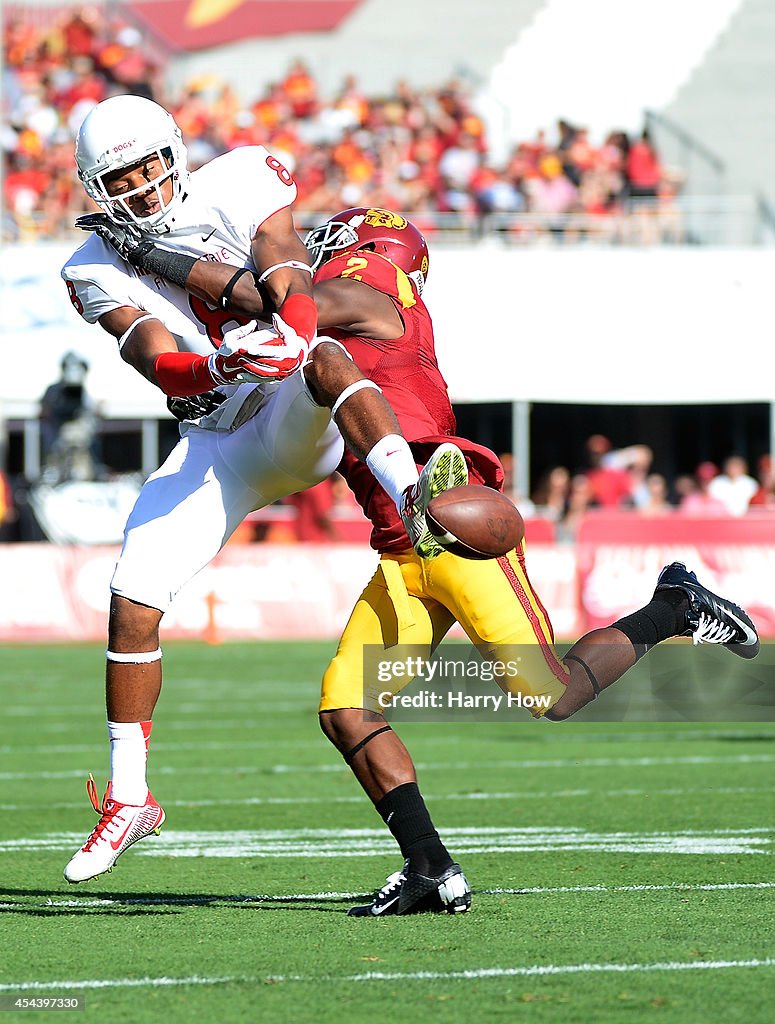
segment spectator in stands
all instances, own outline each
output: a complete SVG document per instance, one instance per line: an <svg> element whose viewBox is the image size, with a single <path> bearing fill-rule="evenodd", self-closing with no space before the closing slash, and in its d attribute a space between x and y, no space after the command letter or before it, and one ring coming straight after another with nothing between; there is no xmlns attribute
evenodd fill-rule
<svg viewBox="0 0 775 1024"><path fill-rule="evenodd" d="M297 58L292 64L286 76L281 83L281 87L290 105L292 116L297 119L304 119L312 117L318 109L317 85L304 61Z"/></svg>
<svg viewBox="0 0 775 1024"><path fill-rule="evenodd" d="M676 508L680 508L687 498L698 493L699 489L695 476L691 474L681 474L675 478L673 485L673 502Z"/></svg>
<svg viewBox="0 0 775 1024"><path fill-rule="evenodd" d="M748 466L746 461L740 454L733 454L726 459L723 466L723 472L714 478L709 485L709 494L721 502L730 516L743 516L748 508L751 500L759 487L757 481L748 474Z"/></svg>
<svg viewBox="0 0 775 1024"><path fill-rule="evenodd" d="M718 474L718 468L714 463L706 461L698 465L692 480L694 485L692 489L681 498L679 504L679 512L689 515L705 516L714 516L727 515L727 510L722 502L710 494L709 488L712 481Z"/></svg>
<svg viewBox="0 0 775 1024"><path fill-rule="evenodd" d="M585 473L575 474L571 479L566 512L562 520L558 523L557 536L559 540L570 541L575 540L580 523L589 510L599 507L599 503L595 498L589 478Z"/></svg>
<svg viewBox="0 0 775 1024"><path fill-rule="evenodd" d="M642 244L653 244L659 241L660 233L660 204L658 200L663 182L663 172L658 155L646 129L639 138L631 145L628 153L626 166L627 186L632 213L628 240Z"/></svg>
<svg viewBox="0 0 775 1024"><path fill-rule="evenodd" d="M563 466L555 466L543 476L537 487L533 496L536 515L556 523L563 519L568 509L571 480L569 470Z"/></svg>
<svg viewBox="0 0 775 1024"><path fill-rule="evenodd" d="M14 525L17 517L14 506L11 484L4 470L0 466L0 542L6 542L13 539Z"/></svg>
<svg viewBox="0 0 775 1024"><path fill-rule="evenodd" d="M626 161L626 172L629 195L634 199L648 199L655 200L658 195L663 176L663 172L659 157L648 131L644 129L639 139L634 142L629 148Z"/></svg>
<svg viewBox="0 0 775 1024"><path fill-rule="evenodd" d="M333 109L338 115L337 121L344 127L352 127L361 128L365 126L369 116L370 106L369 101L358 85L356 76L351 74L346 76L342 85L333 102Z"/></svg>
<svg viewBox="0 0 775 1024"><path fill-rule="evenodd" d="M439 162L439 170L442 180L442 188L440 196L443 208L450 210L470 210L472 206L471 185L479 168L481 159L476 138L468 133L463 132L456 143L445 150Z"/></svg>
<svg viewBox="0 0 775 1024"><path fill-rule="evenodd" d="M660 473L650 473L646 479L647 499L636 506L640 513L647 516L656 516L668 514L673 511L673 507L668 499L668 488L666 478Z"/></svg>
<svg viewBox="0 0 775 1024"><path fill-rule="evenodd" d="M615 451L609 439L602 435L597 434L589 437L585 445L588 463L586 473L594 500L603 508L631 507L641 501L647 500L649 494L642 487L653 458L652 450L644 445L632 445Z"/></svg>
<svg viewBox="0 0 775 1024"><path fill-rule="evenodd" d="M529 180L526 184L530 212L545 215L545 223L549 231L560 234L564 231L565 225L564 216L576 208L577 200L577 189L564 172L560 157L554 154L548 154L542 157L538 165L538 176Z"/></svg>
<svg viewBox="0 0 775 1024"><path fill-rule="evenodd" d="M769 453L760 457L757 464L758 488L751 499L748 509L761 508L770 508L775 507L775 468L772 457Z"/></svg>

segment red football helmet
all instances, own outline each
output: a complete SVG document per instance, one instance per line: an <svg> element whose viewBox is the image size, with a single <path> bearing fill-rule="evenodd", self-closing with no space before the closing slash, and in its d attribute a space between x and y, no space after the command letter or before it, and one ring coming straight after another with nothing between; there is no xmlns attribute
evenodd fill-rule
<svg viewBox="0 0 775 1024"><path fill-rule="evenodd" d="M404 271L421 293L428 275L429 257L427 244L423 236L413 224L401 215L379 208L352 208L338 214L325 223L314 229L307 236L305 242L312 258L312 268L316 269L336 254L344 251L371 250L384 257Z"/></svg>

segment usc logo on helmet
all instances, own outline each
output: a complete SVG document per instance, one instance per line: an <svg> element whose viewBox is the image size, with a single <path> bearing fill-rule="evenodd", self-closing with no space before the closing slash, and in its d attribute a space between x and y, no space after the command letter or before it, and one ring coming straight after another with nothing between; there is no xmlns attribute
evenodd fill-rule
<svg viewBox="0 0 775 1024"><path fill-rule="evenodd" d="M371 208L366 211L364 219L364 223L373 227L381 227L402 230L407 227L407 220L401 216L390 211L378 208Z"/></svg>

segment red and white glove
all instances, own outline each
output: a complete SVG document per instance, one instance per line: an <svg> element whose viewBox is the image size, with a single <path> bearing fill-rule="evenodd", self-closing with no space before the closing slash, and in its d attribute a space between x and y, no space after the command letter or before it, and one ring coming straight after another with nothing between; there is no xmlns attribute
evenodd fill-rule
<svg viewBox="0 0 775 1024"><path fill-rule="evenodd" d="M189 397L210 391L214 385L232 385L244 383L258 383L282 379L294 372L302 365L308 350L308 344L279 318L275 316L276 328L256 330L256 320L227 332L221 345L217 351L207 356L178 351L161 353L154 362L154 370L157 383L169 397Z"/></svg>
<svg viewBox="0 0 775 1024"><path fill-rule="evenodd" d="M212 373L243 373L249 376L231 377L226 382L230 383L247 379L270 380L283 379L298 370L305 360L309 350L308 342L276 314L272 317L274 329L255 330L255 321L226 333L222 344L217 353L210 357Z"/></svg>
<svg viewBox="0 0 775 1024"><path fill-rule="evenodd" d="M223 340L217 351L211 354L207 359L209 373L216 384L238 384L248 382L258 382L270 379L262 365L254 361L250 351L251 345L276 337L275 332L269 329L256 330L256 321L252 320L245 324L225 333Z"/></svg>

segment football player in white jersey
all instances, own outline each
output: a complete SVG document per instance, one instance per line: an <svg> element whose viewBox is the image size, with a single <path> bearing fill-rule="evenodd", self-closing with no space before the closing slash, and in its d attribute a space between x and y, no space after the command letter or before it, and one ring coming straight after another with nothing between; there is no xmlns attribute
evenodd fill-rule
<svg viewBox="0 0 775 1024"><path fill-rule="evenodd" d="M61 271L75 310L116 338L121 357L169 396L170 407L182 421L181 439L164 464L148 479L128 520L122 550L112 581L106 674L111 780L101 803L93 779L86 786L100 821L64 869L68 882L86 881L110 870L124 849L158 830L166 817L146 785L146 764L152 715L161 687L160 619L181 587L212 560L248 512L321 481L337 467L343 452L342 435L395 500L418 554L432 558L441 551L426 529L423 511L431 497L458 481L466 469L463 454L452 445L441 445L420 474L389 404L334 340L316 338L317 312L312 296L308 252L294 230L291 210L297 188L288 170L262 147L237 148L189 174L180 130L169 113L150 100L119 95L99 103L83 121L75 147L79 178L102 212L79 219L90 235ZM217 306L186 293L183 287L193 265L203 259L235 267ZM227 310L231 291L244 275L250 275L272 320L262 329ZM132 242L117 253L115 234Z"/></svg>

